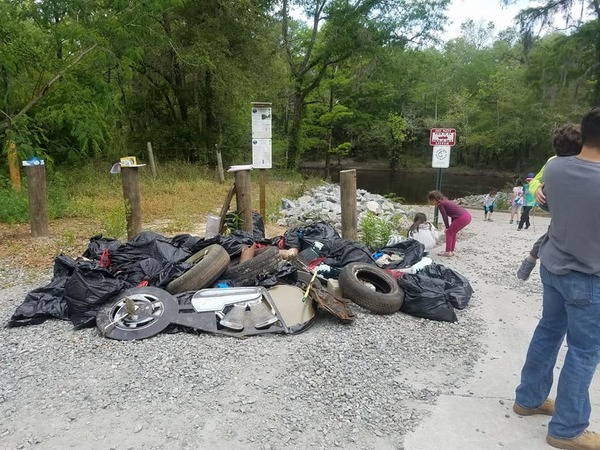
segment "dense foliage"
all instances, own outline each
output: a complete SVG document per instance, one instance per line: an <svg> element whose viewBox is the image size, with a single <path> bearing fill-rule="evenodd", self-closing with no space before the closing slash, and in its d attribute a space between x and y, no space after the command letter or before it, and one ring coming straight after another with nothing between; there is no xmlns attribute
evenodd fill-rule
<svg viewBox="0 0 600 450"><path fill-rule="evenodd" d="M226 165L250 163L250 102L272 102L274 164L292 169L303 159L334 160L347 154L359 159L387 159L393 169L430 159L429 128L436 126L456 127L460 139L453 154L457 164L520 171L522 164L541 163L550 152L549 138L552 128L565 121L578 121L583 111L600 101L600 7L598 1L553 0L523 11L512 29L496 30L492 24L463 23L462 36L441 44L447 0L146 0L5 0L0 3L0 132L5 158L8 141L16 142L21 159L38 155L57 165L72 164L90 156L110 161L126 154L143 155L149 140L158 159L215 164L215 146L221 147ZM585 10L585 18L570 19L568 31L535 35L534 30L546 29L554 16Z"/></svg>

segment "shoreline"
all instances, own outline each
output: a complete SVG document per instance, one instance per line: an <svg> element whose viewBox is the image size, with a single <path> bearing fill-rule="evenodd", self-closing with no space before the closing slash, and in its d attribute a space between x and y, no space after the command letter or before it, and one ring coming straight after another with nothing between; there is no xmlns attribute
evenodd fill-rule
<svg viewBox="0 0 600 450"><path fill-rule="evenodd" d="M399 168L395 170L391 169L388 161L378 160L365 162L361 162L351 159L343 159L340 164L334 163L330 165L330 170L342 170L355 169L365 171L382 171L402 173L410 172L413 173L426 173L437 169L427 166L411 166ZM467 176L471 175L495 177L500 178L508 178L517 176L516 172L509 172L499 171L492 169L480 169L464 167L451 167L444 169L444 173ZM299 170L325 170L325 161L304 161L299 164Z"/></svg>

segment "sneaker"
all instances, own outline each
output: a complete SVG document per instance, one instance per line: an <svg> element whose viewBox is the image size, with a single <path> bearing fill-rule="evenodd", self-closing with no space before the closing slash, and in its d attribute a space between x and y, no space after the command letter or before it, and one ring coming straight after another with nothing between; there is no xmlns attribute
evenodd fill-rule
<svg viewBox="0 0 600 450"><path fill-rule="evenodd" d="M525 281L529 279L530 275L536 264L536 262L530 262L526 257L522 262L516 274L517 278L523 281Z"/></svg>
<svg viewBox="0 0 600 450"><path fill-rule="evenodd" d="M580 435L574 438L566 439L554 437L548 434L546 437L546 442L553 447L561 449L574 450L600 450L600 434L586 430Z"/></svg>
<svg viewBox="0 0 600 450"><path fill-rule="evenodd" d="M526 408L522 406L515 402L513 405L513 411L519 415L524 416L529 416L538 414L549 415L553 415L554 411L554 400L547 398L541 405L536 408Z"/></svg>
<svg viewBox="0 0 600 450"><path fill-rule="evenodd" d="M511 220L510 219L509 224L513 224L513 220Z"/></svg>

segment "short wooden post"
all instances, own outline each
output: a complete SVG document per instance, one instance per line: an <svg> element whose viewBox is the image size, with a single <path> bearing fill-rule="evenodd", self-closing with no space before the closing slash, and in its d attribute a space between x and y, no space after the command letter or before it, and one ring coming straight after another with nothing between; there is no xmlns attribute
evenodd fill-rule
<svg viewBox="0 0 600 450"><path fill-rule="evenodd" d="M11 185L14 190L21 191L21 180L19 168L19 160L16 146L16 142L10 141L8 143L8 160L9 170Z"/></svg>
<svg viewBox="0 0 600 450"><path fill-rule="evenodd" d="M236 199L237 213L242 220L242 230L247 231L251 233L253 231L252 210L252 204L251 183L250 170L239 170L235 172Z"/></svg>
<svg viewBox="0 0 600 450"><path fill-rule="evenodd" d="M225 180L221 153L220 146L219 144L215 144L216 153L218 168L218 172L219 180L220 184L223 184Z"/></svg>
<svg viewBox="0 0 600 450"><path fill-rule="evenodd" d="M157 170L153 153L151 142L147 142L147 147L149 159L149 163L152 171L153 178L157 178Z"/></svg>
<svg viewBox="0 0 600 450"><path fill-rule="evenodd" d="M139 174L138 167L132 167L122 166L121 169L126 220L127 224L127 236L129 240L141 232L142 227L141 208L141 198L139 184Z"/></svg>
<svg viewBox="0 0 600 450"><path fill-rule="evenodd" d="M259 169L259 193L260 197L259 201L260 205L260 213L262 217L264 222L266 223L266 169Z"/></svg>
<svg viewBox="0 0 600 450"><path fill-rule="evenodd" d="M49 235L48 228L47 195L46 188L45 165L41 164L42 165L28 166L25 167L27 178L27 182L29 202L29 211L31 231L32 237L45 237Z"/></svg>
<svg viewBox="0 0 600 450"><path fill-rule="evenodd" d="M357 217L356 194L356 170L354 169L340 171L341 212L342 238L350 240L356 240L357 236Z"/></svg>

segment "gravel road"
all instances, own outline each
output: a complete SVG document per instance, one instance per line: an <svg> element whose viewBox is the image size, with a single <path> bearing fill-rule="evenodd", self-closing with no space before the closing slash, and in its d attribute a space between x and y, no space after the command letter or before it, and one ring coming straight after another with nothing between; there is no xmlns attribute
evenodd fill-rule
<svg viewBox="0 0 600 450"><path fill-rule="evenodd" d="M266 335L243 340L220 336L187 333L163 334L140 342L119 342L102 338L95 329L74 331L70 323L54 320L35 326L0 330L0 448L175 449L179 448L244 449L344 448L349 449L402 449L404 436L418 425L441 393L450 393L473 374L473 366L485 349L479 344L485 328L474 307L458 312L459 323L453 324L417 319L401 313L382 317L355 306L358 317L354 325L344 325L325 315L319 316L314 326L303 334L292 336ZM29 290L49 283L50 272L32 275L0 262L0 322L4 325ZM468 232L458 247L466 243L475 248L485 243L485 235ZM476 291L471 304L480 302Z"/></svg>

